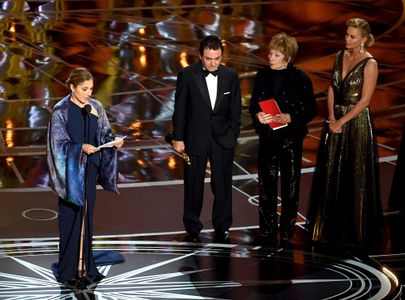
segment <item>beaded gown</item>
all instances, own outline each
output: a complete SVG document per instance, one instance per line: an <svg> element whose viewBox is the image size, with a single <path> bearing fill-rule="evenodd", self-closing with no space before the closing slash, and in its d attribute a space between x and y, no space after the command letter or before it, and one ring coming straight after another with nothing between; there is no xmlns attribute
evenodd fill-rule
<svg viewBox="0 0 405 300"><path fill-rule="evenodd" d="M380 199L378 168L376 157L374 135L368 106L354 118L345 124L341 134L331 134L328 129L328 123L324 126L317 157L317 165L314 173L309 213L309 221L313 241L330 246L340 246L346 248L365 249L372 250L381 244L381 233L382 211ZM365 66L372 57L365 58L349 71L346 77L342 79L342 68L344 51L340 51L336 57L331 85L334 93L334 113L337 120L347 113L361 98Z"/></svg>

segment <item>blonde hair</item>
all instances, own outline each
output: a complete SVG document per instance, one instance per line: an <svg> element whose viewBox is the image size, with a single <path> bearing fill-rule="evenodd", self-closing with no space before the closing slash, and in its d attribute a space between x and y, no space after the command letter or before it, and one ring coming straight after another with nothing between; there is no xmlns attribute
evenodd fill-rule
<svg viewBox="0 0 405 300"><path fill-rule="evenodd" d="M285 56L285 60L288 62L292 62L296 55L298 51L298 45L296 39L293 37L289 36L283 32L282 33L276 34L271 40L269 44L269 50L273 49L279 51Z"/></svg>
<svg viewBox="0 0 405 300"><path fill-rule="evenodd" d="M346 21L346 25L352 27L357 28L360 30L362 37L366 37L367 39L366 43L365 44L366 47L371 47L374 43L374 37L371 32L371 29L369 23L365 20L361 18L351 18Z"/></svg>

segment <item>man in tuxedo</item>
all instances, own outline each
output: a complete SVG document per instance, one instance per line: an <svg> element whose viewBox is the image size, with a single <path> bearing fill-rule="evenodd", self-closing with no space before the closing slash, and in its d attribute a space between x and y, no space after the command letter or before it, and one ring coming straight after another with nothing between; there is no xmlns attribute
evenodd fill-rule
<svg viewBox="0 0 405 300"><path fill-rule="evenodd" d="M204 179L208 159L210 163L211 179L211 187L214 197L212 220L215 231L214 242L229 242L229 234L228 230L232 222L232 184L233 152L240 130L241 101L239 77L235 71L221 64L223 52L223 47L220 39L215 36L207 36L201 40L199 50L200 62L185 68L178 73L175 97L175 105L173 117L173 147L175 151L187 153L191 161L190 165L184 164L184 205L183 222L188 235L186 240L195 242L200 241L199 234L203 226L200 219L203 202Z"/></svg>

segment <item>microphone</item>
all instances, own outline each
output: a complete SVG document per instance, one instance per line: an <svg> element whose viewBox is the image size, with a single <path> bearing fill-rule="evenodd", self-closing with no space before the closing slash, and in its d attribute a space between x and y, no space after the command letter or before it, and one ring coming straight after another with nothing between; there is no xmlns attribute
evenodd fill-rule
<svg viewBox="0 0 405 300"><path fill-rule="evenodd" d="M85 104L81 109L84 119L84 141L85 143L89 143L89 128L90 122L89 118L92 107L90 104Z"/></svg>
<svg viewBox="0 0 405 300"><path fill-rule="evenodd" d="M86 162L85 175L84 173L85 179L85 187L84 208L84 212L82 216L81 225L80 245L79 252L80 250L79 259L80 267L81 269L79 273L80 280L79 284L81 289L86 286L84 281L85 275L85 270L88 268L85 265L85 256L84 235L84 231L87 213L88 189L88 174L89 158ZM81 109L84 120L84 143L89 143L90 115L92 108L91 104L85 104Z"/></svg>
<svg viewBox="0 0 405 300"><path fill-rule="evenodd" d="M91 114L90 113L92 109L92 106L89 104L87 104L82 107L82 113L85 115Z"/></svg>

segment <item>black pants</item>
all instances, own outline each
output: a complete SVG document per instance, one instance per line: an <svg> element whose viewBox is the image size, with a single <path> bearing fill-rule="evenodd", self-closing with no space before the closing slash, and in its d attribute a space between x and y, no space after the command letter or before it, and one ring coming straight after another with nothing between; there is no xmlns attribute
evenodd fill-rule
<svg viewBox="0 0 405 300"><path fill-rule="evenodd" d="M277 212L278 198L278 174L280 169L281 193L281 198L282 208L280 220L280 237L286 239L292 239L297 214L299 197L303 139L274 139L261 137L259 141L258 169L259 187L259 215L260 233L268 236L272 238L276 237L278 230L278 216Z"/></svg>
<svg viewBox="0 0 405 300"><path fill-rule="evenodd" d="M214 197L214 201L212 215L212 223L215 230L221 232L228 230L232 222L232 180L233 158L233 150L226 150L221 147L212 139L206 154L200 156L190 155L191 165L184 164L184 205L183 222L187 232L193 234L198 234L201 230L203 226L200 220L200 216L203 204L204 181L207 163L208 158L210 162L211 182L211 187Z"/></svg>

